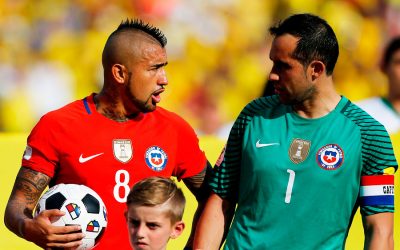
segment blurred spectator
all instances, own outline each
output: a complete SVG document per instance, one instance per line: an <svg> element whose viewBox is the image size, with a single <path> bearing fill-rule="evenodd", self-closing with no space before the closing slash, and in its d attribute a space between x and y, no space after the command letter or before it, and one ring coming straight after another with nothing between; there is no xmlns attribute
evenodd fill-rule
<svg viewBox="0 0 400 250"><path fill-rule="evenodd" d="M400 133L400 37L395 37L388 45L384 52L381 67L382 72L387 76L388 88L388 94L385 96L378 96L369 98L356 103L377 120L382 123L390 134Z"/></svg>
<svg viewBox="0 0 400 250"><path fill-rule="evenodd" d="M190 105L181 105L197 98L196 90L207 92L210 105L204 108L210 116L219 118L208 122L209 129L197 128L207 134L215 134L218 127L236 118L242 107L251 100L258 97L264 86L263 80L272 63L265 64L269 44L264 44L266 33L265 28L282 17L295 12L314 12L329 21L337 32L341 46L335 76L338 91L354 100L360 100L377 94L384 95L386 88L383 77L378 68L377 55L387 38L400 33L400 5L395 0L338 0L322 1L300 0L247 1L243 0L211 0L197 1L193 0L105 1L82 0L38 1L17 0L13 1L0 1L0 78L0 131L29 131L43 113L65 101L83 97L90 90L99 89L102 74L98 56L108 33L124 17L140 17L158 25L165 30L170 42L167 48L170 60L168 72L171 83L169 87L175 96L162 105L184 116L194 127L202 125L204 117L201 107L194 108ZM53 79L43 76L46 82L32 78L32 71L39 70L36 65L52 65L52 69L46 69ZM45 95L53 91L38 91L45 85L51 89L50 82L64 85L63 97ZM31 104L30 98L37 98L42 101ZM41 58L35 58L39 52Z"/></svg>

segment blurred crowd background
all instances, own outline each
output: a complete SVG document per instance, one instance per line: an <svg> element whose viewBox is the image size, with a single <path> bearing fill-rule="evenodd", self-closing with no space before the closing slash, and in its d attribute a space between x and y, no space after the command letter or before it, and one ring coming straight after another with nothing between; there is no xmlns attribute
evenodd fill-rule
<svg viewBox="0 0 400 250"><path fill-rule="evenodd" d="M140 18L157 26L168 36L167 48L169 64L167 68L169 83L167 90L163 95L161 105L181 115L202 135L221 135L220 129L234 120L246 103L262 94L271 65L268 55L271 38L268 33L268 27L291 14L307 12L316 14L326 19L333 27L339 40L340 54L334 77L335 82L340 93L355 101L371 96L384 94L387 89L385 78L379 69L382 51L388 40L400 33L400 0L166 0L56 0L0 0L0 132L29 132L41 116L48 111L61 107L69 102L99 91L102 85L101 53L108 35L126 18Z"/></svg>

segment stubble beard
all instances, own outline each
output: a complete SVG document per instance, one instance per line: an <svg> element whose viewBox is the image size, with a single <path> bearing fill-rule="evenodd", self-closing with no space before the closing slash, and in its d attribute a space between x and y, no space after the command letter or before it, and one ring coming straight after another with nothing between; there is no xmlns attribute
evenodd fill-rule
<svg viewBox="0 0 400 250"><path fill-rule="evenodd" d="M291 100L289 100L290 103L288 104L294 107L302 107L308 102L306 101L312 100L316 93L317 93L317 88L316 90L315 86L311 86L308 88L299 95L294 96Z"/></svg>
<svg viewBox="0 0 400 250"><path fill-rule="evenodd" d="M126 91L128 95L128 98L136 109L143 113L151 112L155 110L156 109L156 105L152 103L152 94L150 94L148 98L144 101L142 101L136 98L132 93L129 87L130 85L130 78L129 76L129 81L127 85L126 86Z"/></svg>

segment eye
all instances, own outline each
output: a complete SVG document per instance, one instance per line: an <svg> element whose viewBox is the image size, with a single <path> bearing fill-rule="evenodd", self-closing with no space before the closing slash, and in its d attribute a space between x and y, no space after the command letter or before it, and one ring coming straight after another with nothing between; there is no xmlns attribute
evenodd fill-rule
<svg viewBox="0 0 400 250"><path fill-rule="evenodd" d="M285 66L283 63L280 62L277 64L278 68L282 69L286 67Z"/></svg>
<svg viewBox="0 0 400 250"><path fill-rule="evenodd" d="M140 221L135 219L131 219L129 222L132 226L136 228L137 227L140 225Z"/></svg>
<svg viewBox="0 0 400 250"><path fill-rule="evenodd" d="M168 64L166 63L159 63L161 64L156 64L151 66L150 70L155 70L156 71L166 66Z"/></svg>
<svg viewBox="0 0 400 250"><path fill-rule="evenodd" d="M148 228L152 229L153 230L157 229L159 226L157 223L147 223Z"/></svg>
<svg viewBox="0 0 400 250"><path fill-rule="evenodd" d="M277 70L290 69L290 65L286 63L279 61L275 62L274 61L274 65L273 67Z"/></svg>

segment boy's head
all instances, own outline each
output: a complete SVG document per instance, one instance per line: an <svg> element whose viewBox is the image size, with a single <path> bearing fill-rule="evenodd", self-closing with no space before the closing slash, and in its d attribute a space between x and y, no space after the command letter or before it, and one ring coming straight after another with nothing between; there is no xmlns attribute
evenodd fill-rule
<svg viewBox="0 0 400 250"><path fill-rule="evenodd" d="M177 187L174 181L168 178L156 177L149 177L135 184L132 188L127 198L127 210L125 215L127 220L131 244L134 249L165 249L169 239L178 237L183 232L184 224L182 220L185 204L185 198L181 189Z"/></svg>

